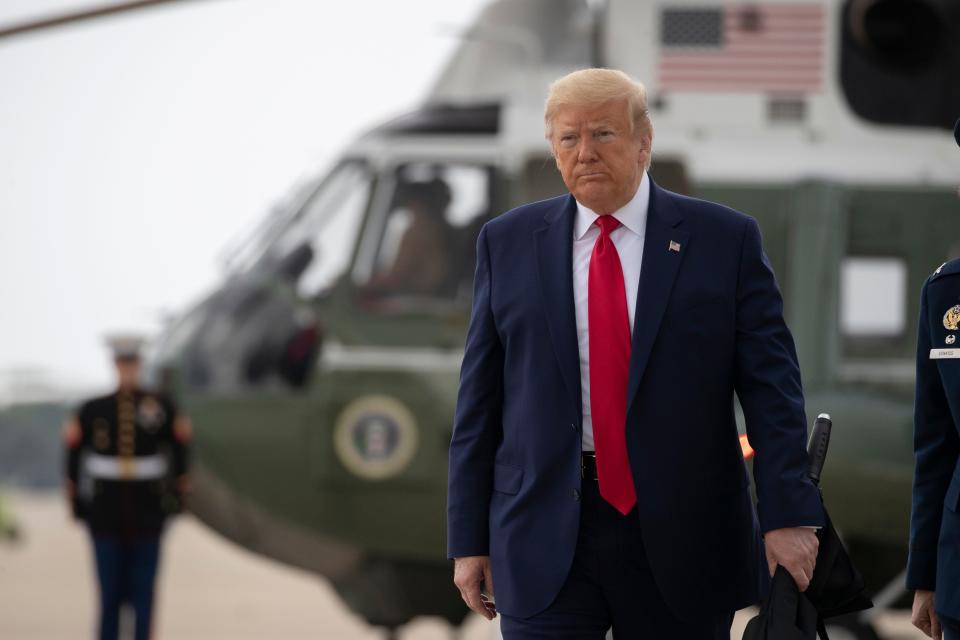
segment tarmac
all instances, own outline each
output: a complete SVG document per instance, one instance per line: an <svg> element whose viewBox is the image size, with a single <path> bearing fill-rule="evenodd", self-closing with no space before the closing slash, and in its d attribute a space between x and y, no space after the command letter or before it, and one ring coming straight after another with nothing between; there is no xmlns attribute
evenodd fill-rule
<svg viewBox="0 0 960 640"><path fill-rule="evenodd" d="M302 640L382 640L386 635L351 613L322 578L256 555L224 539L187 514L173 522L164 541L161 575L159 579L155 640ZM56 494L18 492L8 496L22 535L19 543L0 543L0 638L15 640L74 640L94 637L96 599L91 550L85 530L69 518L64 501ZM400 640L451 640L451 629L437 618L423 618L412 621L399 632ZM885 640L919 640L926 637L910 626L908 613L882 614L880 624ZM492 640L500 637L496 625L473 615L462 628L458 640ZM739 639L751 611L738 612L730 638Z"/></svg>

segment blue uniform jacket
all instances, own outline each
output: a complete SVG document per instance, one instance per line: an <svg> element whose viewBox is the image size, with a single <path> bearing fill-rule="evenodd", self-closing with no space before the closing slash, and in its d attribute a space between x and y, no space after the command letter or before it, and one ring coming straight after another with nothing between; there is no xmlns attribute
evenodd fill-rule
<svg viewBox="0 0 960 640"><path fill-rule="evenodd" d="M793 340L782 318L782 301L754 219L723 206L674 194L652 184L633 334L628 388L627 445L638 498L637 518L653 574L668 605L681 617L701 616L708 611L729 611L756 602L767 578L760 531L798 525L822 525L822 508L817 491L807 479L806 428L799 370ZM572 245L576 200L568 195L519 207L487 223L479 235L472 316L467 338L450 451L448 498L448 556L490 555L497 608L510 616L528 617L546 608L561 588L572 563L578 533L581 437L581 396L572 281ZM759 524L751 496L735 423L734 392L738 393L755 453L754 474L758 485Z"/></svg>
<svg viewBox="0 0 960 640"><path fill-rule="evenodd" d="M935 590L935 609L953 618L960 618L960 463L960 432L960 358L932 358L932 350L960 348L957 322L960 318L960 259L944 265L928 278L922 289L918 334L914 431L915 471L907 581L908 589Z"/></svg>

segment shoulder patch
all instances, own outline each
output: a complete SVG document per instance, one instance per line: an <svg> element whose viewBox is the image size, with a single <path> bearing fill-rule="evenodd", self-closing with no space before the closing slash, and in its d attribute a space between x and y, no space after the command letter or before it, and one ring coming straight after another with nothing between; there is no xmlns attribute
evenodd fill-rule
<svg viewBox="0 0 960 640"><path fill-rule="evenodd" d="M937 268L930 277L931 282L932 281L949 275L960 274L960 259L955 259L944 263Z"/></svg>

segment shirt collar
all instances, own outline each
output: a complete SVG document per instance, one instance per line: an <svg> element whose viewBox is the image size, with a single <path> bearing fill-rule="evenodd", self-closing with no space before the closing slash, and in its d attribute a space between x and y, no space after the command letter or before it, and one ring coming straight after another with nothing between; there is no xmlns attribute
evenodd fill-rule
<svg viewBox="0 0 960 640"><path fill-rule="evenodd" d="M621 208L612 214L624 227L640 237L644 236L650 196L650 182L646 173L644 171L639 187L631 200ZM574 228L574 237L578 240L583 238L599 216L592 210L577 201L577 211Z"/></svg>

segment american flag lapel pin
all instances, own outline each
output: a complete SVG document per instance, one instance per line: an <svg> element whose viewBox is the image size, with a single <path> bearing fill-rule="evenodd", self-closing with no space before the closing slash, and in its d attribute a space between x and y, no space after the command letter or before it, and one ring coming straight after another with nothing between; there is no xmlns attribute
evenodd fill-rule
<svg viewBox="0 0 960 640"><path fill-rule="evenodd" d="M681 248L681 244L677 242L672 240L669 243L669 251L676 252L680 253L679 252Z"/></svg>

